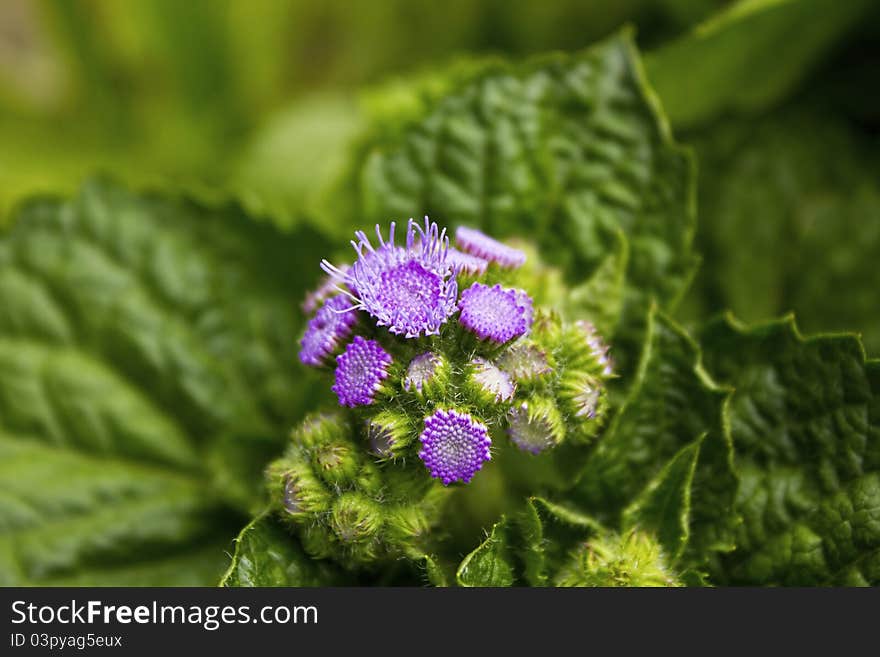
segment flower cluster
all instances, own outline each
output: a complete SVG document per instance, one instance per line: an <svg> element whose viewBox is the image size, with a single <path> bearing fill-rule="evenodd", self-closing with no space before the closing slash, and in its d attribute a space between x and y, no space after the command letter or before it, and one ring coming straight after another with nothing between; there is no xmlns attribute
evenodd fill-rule
<svg viewBox="0 0 880 657"><path fill-rule="evenodd" d="M397 243L393 221L386 237L377 225L375 241L359 230L352 242L356 256L352 264L336 266L325 260L320 263L328 277L303 305L314 313L302 337L300 358L305 365L335 370L332 388L341 406L357 410L365 419L363 434L366 451L381 461L405 461L407 456L418 456L430 476L446 485L469 482L497 448L490 436L507 435L512 446L534 455L546 452L566 440L590 439L601 425L605 407L605 380L613 373L607 347L591 323L583 320L567 325L553 311L536 306L522 272L527 254L474 229L458 227L453 247L446 231L426 217L422 225L410 219L402 245Z"/></svg>
<svg viewBox="0 0 880 657"><path fill-rule="evenodd" d="M501 468L506 460L494 458L502 449L525 453L526 459L552 453L558 445L592 440L603 425L607 404L606 382L613 375L609 349L593 325L585 320L567 322L532 293L548 289L541 283L552 270L522 251L471 228L458 228L453 245L445 230L426 218L422 224L409 220L403 242L398 244L394 222L386 234L377 226L374 240L359 231L352 242L356 258L348 265L320 264L328 276L303 304L309 318L299 346L301 363L330 372L337 405L333 412L310 418L295 432L289 451L269 469L278 512L297 527L303 547L313 556L336 556L358 564L420 552L419 543L438 521L444 495L490 468Z"/></svg>

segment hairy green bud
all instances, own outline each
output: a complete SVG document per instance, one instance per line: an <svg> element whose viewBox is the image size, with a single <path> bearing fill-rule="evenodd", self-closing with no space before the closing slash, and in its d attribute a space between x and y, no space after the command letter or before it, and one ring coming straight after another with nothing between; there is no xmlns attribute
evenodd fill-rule
<svg viewBox="0 0 880 657"><path fill-rule="evenodd" d="M323 444L312 451L312 463L317 474L327 483L334 486L342 486L351 483L356 477L359 471L360 463L359 456L354 445L348 442L334 441Z"/></svg>
<svg viewBox="0 0 880 657"><path fill-rule="evenodd" d="M307 416L305 420L291 432L291 438L294 445L298 445L308 449L316 449L326 444L343 441L347 439L350 433L346 420L343 414L339 412L326 412Z"/></svg>
<svg viewBox="0 0 880 657"><path fill-rule="evenodd" d="M520 449L536 454L540 453L561 443L566 434L561 414L552 399L537 396L527 401L523 401L511 408L508 414L508 433L511 439Z"/></svg>
<svg viewBox="0 0 880 657"><path fill-rule="evenodd" d="M299 531L299 536L301 544L306 553L317 559L331 558L337 554L339 548L335 537L327 526L323 524L313 522L309 524L304 524Z"/></svg>
<svg viewBox="0 0 880 657"><path fill-rule="evenodd" d="M507 349L496 359L496 365L516 382L522 384L526 384L546 379L554 371L546 351L530 340L518 340Z"/></svg>
<svg viewBox="0 0 880 657"><path fill-rule="evenodd" d="M359 559L368 560L375 556L378 545L379 533L383 523L382 513L380 507L366 495L355 492L341 494L335 501L331 512L330 525L338 541L347 549L351 550Z"/></svg>
<svg viewBox="0 0 880 657"><path fill-rule="evenodd" d="M558 574L555 585L565 587L659 587L682 586L677 577L668 565L659 544L652 536L642 532L631 531L622 535L610 533L590 540L575 552L570 562Z"/></svg>
<svg viewBox="0 0 880 657"><path fill-rule="evenodd" d="M403 505L390 509L386 516L387 540L396 544L400 552L406 552L410 547L414 546L430 532L430 522L425 512L421 507Z"/></svg>
<svg viewBox="0 0 880 657"><path fill-rule="evenodd" d="M502 404L510 401L514 395L516 387L510 376L493 363L483 358L478 357L470 361L465 368L465 377L464 390L466 395L480 405Z"/></svg>
<svg viewBox="0 0 880 657"><path fill-rule="evenodd" d="M563 408L568 414L570 422L575 429L573 436L582 440L594 437L603 426L608 404L606 387L599 377L582 371L573 371L567 370L563 376L560 387L559 395Z"/></svg>
<svg viewBox="0 0 880 657"><path fill-rule="evenodd" d="M449 361L444 354L434 351L420 353L412 357L407 366L402 381L403 390L414 395L421 400L435 399L444 395L450 382L451 370Z"/></svg>
<svg viewBox="0 0 880 657"><path fill-rule="evenodd" d="M267 472L270 484L270 492L279 505L283 517L298 521L330 510L331 496L313 472L308 463L288 459L284 459L272 464Z"/></svg>
<svg viewBox="0 0 880 657"><path fill-rule="evenodd" d="M416 437L416 433L407 415L401 411L387 409L380 412L366 421L366 433L369 453L379 459L391 459L404 455L407 449Z"/></svg>

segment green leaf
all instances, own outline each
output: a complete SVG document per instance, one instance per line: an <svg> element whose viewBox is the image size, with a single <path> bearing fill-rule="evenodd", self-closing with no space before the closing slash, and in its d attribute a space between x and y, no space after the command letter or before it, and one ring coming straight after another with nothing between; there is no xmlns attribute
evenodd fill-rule
<svg viewBox="0 0 880 657"><path fill-rule="evenodd" d="M866 364L863 349L855 336L830 335L802 338L792 318L748 328L727 317L710 324L701 335L706 367L720 379L736 387L730 406L731 428L741 480L736 506L744 521L737 535L736 550L723 558L720 576L725 584L880 584L880 389L876 362Z"/></svg>
<svg viewBox="0 0 880 657"><path fill-rule="evenodd" d="M364 121L355 104L346 96L325 94L301 99L269 120L252 138L238 161L230 183L249 211L270 216L280 225L292 225L296 220L310 217L309 211L320 206L329 181L337 178L345 163L346 148Z"/></svg>
<svg viewBox="0 0 880 657"><path fill-rule="evenodd" d="M251 521L241 532L235 540L235 551L228 569L220 582L220 586L233 587L294 586L302 587L343 585L346 580L337 568L328 562L313 559L304 553L295 537L289 532L268 512L264 512Z"/></svg>
<svg viewBox="0 0 880 657"><path fill-rule="evenodd" d="M524 579L532 586L547 586L554 574L570 559L570 553L590 536L602 534L606 531L596 520L583 514L578 510L537 497L533 497L528 500L525 510L518 517L518 528L522 544L521 557L524 563Z"/></svg>
<svg viewBox="0 0 880 657"><path fill-rule="evenodd" d="M689 127L706 122L726 112L756 112L784 98L822 58L874 6L870 0L740 0L696 28L688 35L661 48L646 58L646 68L674 127Z"/></svg>
<svg viewBox="0 0 880 657"><path fill-rule="evenodd" d="M457 583L461 586L468 587L508 587L513 585L515 578L515 567L509 544L507 521L503 518L495 524L487 538L473 551L466 556L461 563L456 574Z"/></svg>
<svg viewBox="0 0 880 657"><path fill-rule="evenodd" d="M683 553L690 535L690 522L691 490L703 436L690 444L682 448L623 512L622 522L624 530L637 529L653 532L668 556L674 563Z"/></svg>
<svg viewBox="0 0 880 657"><path fill-rule="evenodd" d="M624 325L630 329L616 342L618 362L641 343L638 334L651 298L671 307L687 285L695 263L691 248L694 225L692 157L674 142L652 94L646 88L637 56L627 34L604 42L575 55L554 54L515 65L486 64L477 75L464 75L446 85L443 95L426 103L424 112L396 131L375 130L363 143L349 173L339 186L340 207L336 213L361 226L425 214L446 225L468 224L481 227L499 238L516 234L537 244L577 283L587 278L619 245L618 234L622 229L629 244Z"/></svg>
<svg viewBox="0 0 880 657"><path fill-rule="evenodd" d="M158 584L216 583L228 539L241 527L243 513L261 504L261 468L281 449L288 427L321 393L294 366L300 319L295 306L307 283L300 268L324 249L321 238L305 230L288 236L253 221L234 208L212 209L189 202L132 194L105 182L94 182L71 201L36 200L25 206L0 238L0 502L0 571L5 585L68 582L103 585L144 580L154 568ZM211 546L217 556L195 569L191 562Z"/></svg>
<svg viewBox="0 0 880 657"><path fill-rule="evenodd" d="M701 492L691 500L690 521L689 558L699 563L711 557L711 553L730 549L735 518L732 509L736 486L736 478L733 471L733 456L725 408L729 393L715 384L700 365L700 349L685 332L663 314L652 312L648 322L648 337L633 390L588 461L573 496L588 511L613 528L618 526L625 508L636 501L640 494L674 457L703 436L693 477L693 488Z"/></svg>
<svg viewBox="0 0 880 657"><path fill-rule="evenodd" d="M570 289L563 303L567 317L578 319L589 319L601 335L609 337L613 336L621 315L625 291L626 271L629 255L629 248L624 233L619 231L616 249L606 256L590 278L583 283Z"/></svg>
<svg viewBox="0 0 880 657"><path fill-rule="evenodd" d="M430 555L422 555L421 562L424 568L425 577L428 583L437 587L445 587L449 586L446 574L443 569L434 557Z"/></svg>
<svg viewBox="0 0 880 657"><path fill-rule="evenodd" d="M800 107L775 113L759 121L726 121L716 126L696 141L704 171L700 188L701 226L699 241L706 260L693 295L705 309L728 308L745 321L762 321L794 310L804 331L850 330L863 332L868 353L880 353L880 315L876 311L876 264L880 257L880 166L873 148L851 126L816 108Z"/></svg>

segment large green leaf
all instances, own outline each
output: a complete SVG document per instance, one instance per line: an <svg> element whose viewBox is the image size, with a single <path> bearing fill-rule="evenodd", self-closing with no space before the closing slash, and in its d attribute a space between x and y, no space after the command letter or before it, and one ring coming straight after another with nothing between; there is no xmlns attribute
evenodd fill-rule
<svg viewBox="0 0 880 657"><path fill-rule="evenodd" d="M476 225L499 237L517 234L539 245L579 283L619 247L618 231L624 231L629 247L624 325L628 328L640 327L651 298L670 307L686 286L696 260L690 250L694 226L692 161L687 152L675 145L652 94L646 89L639 63L629 38L624 34L575 55L550 55L517 65L489 64L440 86L442 92L424 102L424 110L397 130L377 129L364 143L338 193L345 202L337 211L359 225L427 214L444 225ZM638 348L639 338L633 331L616 340L619 361Z"/></svg>
<svg viewBox="0 0 880 657"><path fill-rule="evenodd" d="M639 529L653 532L670 559L675 560L683 554L690 534L690 513L692 484L703 436L681 449L626 509L623 514L623 530Z"/></svg>
<svg viewBox="0 0 880 657"><path fill-rule="evenodd" d="M619 527L624 509L631 504L645 504L643 491L656 477L663 478L662 469L675 467L676 455L687 465L687 446L702 439L693 477L693 489L700 491L690 499L688 548L694 561L700 563L711 557L711 553L730 549L735 519L732 508L736 487L726 409L728 392L714 384L702 368L698 346L675 324L662 314L652 313L648 323L648 337L639 370L630 396L589 459L574 494L579 503L611 527Z"/></svg>
<svg viewBox="0 0 880 657"><path fill-rule="evenodd" d="M762 321L794 310L805 331L850 330L863 332L869 353L880 353L880 320L876 300L876 269L880 256L880 164L873 146L847 125L821 111L801 108L780 111L759 121L726 121L696 140L703 172L700 189L701 222L698 239L706 260L694 290L694 299L711 312L726 307L746 321Z"/></svg>
<svg viewBox="0 0 880 657"><path fill-rule="evenodd" d="M869 0L740 0L696 28L689 34L659 49L646 58L646 66L651 82L655 85L671 121L676 128L701 124L731 110L748 112L760 110L782 99L815 67L817 63L873 6Z"/></svg>
<svg viewBox="0 0 880 657"><path fill-rule="evenodd" d="M289 425L315 400L316 389L294 366L299 319L296 304L310 278L302 273L303 264L314 261L324 246L318 235L303 230L288 236L250 220L237 209L210 209L190 202L135 195L100 181L89 185L72 201L36 200L24 207L0 238L0 579L4 584L81 583L214 583L222 566L224 550L245 512L260 504L262 467L280 448ZM199 557L210 549L217 559Z"/></svg>
<svg viewBox="0 0 880 657"><path fill-rule="evenodd" d="M723 558L720 579L727 584L880 584L880 383L877 361L867 363L858 339L845 335L802 338L791 318L748 329L726 316L706 328L701 337L706 367L720 379L736 387L730 406L731 428L741 480L736 506L744 521L737 534L736 550Z"/></svg>

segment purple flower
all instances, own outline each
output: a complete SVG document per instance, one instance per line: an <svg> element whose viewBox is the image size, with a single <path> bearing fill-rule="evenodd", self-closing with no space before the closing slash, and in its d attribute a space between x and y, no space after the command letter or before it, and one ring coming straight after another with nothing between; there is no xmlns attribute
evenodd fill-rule
<svg viewBox="0 0 880 657"><path fill-rule="evenodd" d="M482 339L493 341L500 344L525 334L531 326L532 302L529 296L520 290L502 288L499 284L489 287L480 283L475 283L462 293L460 302L461 314L459 320L462 325Z"/></svg>
<svg viewBox="0 0 880 657"><path fill-rule="evenodd" d="M485 260L498 263L501 267L514 268L522 266L526 260L526 254L519 250L502 243L475 229L462 226L456 230L455 243L464 251Z"/></svg>
<svg viewBox="0 0 880 657"><path fill-rule="evenodd" d="M301 306L304 313L308 314L312 313L331 296L338 293L338 280L333 276L326 276L316 289L307 294ZM339 271L344 273L349 269L349 265L345 264L339 267Z"/></svg>
<svg viewBox="0 0 880 657"><path fill-rule="evenodd" d="M470 379L478 388L482 396L486 397L497 403L509 401L515 393L515 386L506 373L487 360L478 357L471 361L471 370Z"/></svg>
<svg viewBox="0 0 880 657"><path fill-rule="evenodd" d="M357 319L357 314L351 307L350 300L344 295L340 294L328 300L308 323L304 335L300 342L300 351L299 356L302 363L311 366L320 366L347 340Z"/></svg>
<svg viewBox="0 0 880 657"><path fill-rule="evenodd" d="M488 268L489 262L484 259L458 250L453 248L449 248L447 254L447 263L454 268L456 272L462 272L471 275L478 276L484 274Z"/></svg>
<svg viewBox="0 0 880 657"><path fill-rule="evenodd" d="M423 445L418 455L425 464L432 477L440 479L445 486L456 481L469 482L476 471L481 469L483 463L491 458L490 453L491 440L486 426L466 413L453 410L440 409L424 420L425 429L419 438Z"/></svg>
<svg viewBox="0 0 880 657"><path fill-rule="evenodd" d="M346 348L345 352L338 356L335 374L335 383L331 389L337 394L340 405L351 407L373 404L376 395L382 387L382 381L388 377L389 373L388 369L392 362L392 358L381 346L378 342L357 336Z"/></svg>
<svg viewBox="0 0 880 657"><path fill-rule="evenodd" d="M423 227L409 220L405 246L395 246L395 222L391 223L388 242L382 238L380 227L376 225L376 233L379 245L376 249L363 231L358 231L352 244L359 257L346 273L324 260L322 268L350 288L353 305L364 310L376 319L378 326L387 326L390 332L409 338L439 333L439 329L456 310L457 285L453 268L447 261L448 239L443 231L426 217Z"/></svg>

